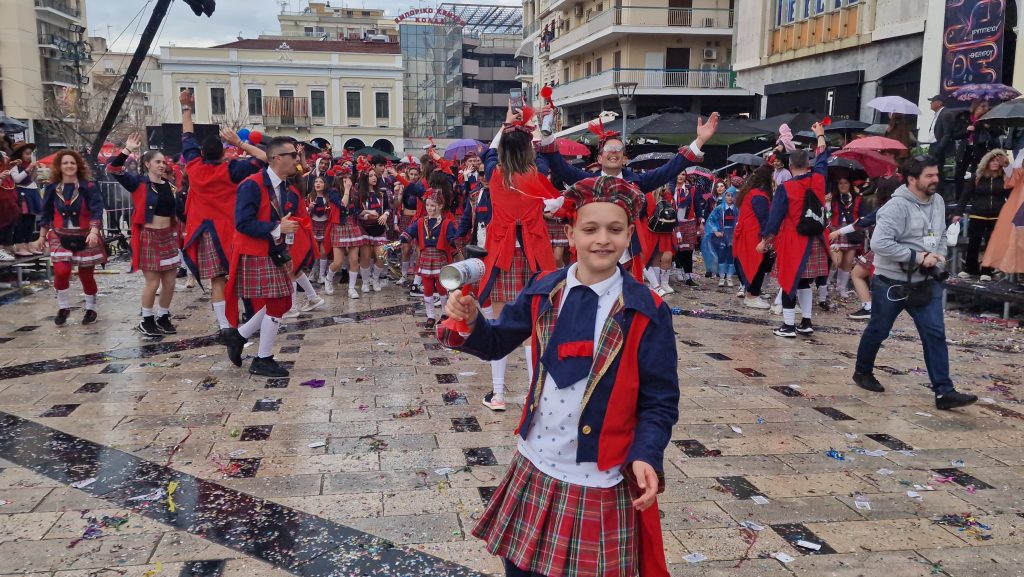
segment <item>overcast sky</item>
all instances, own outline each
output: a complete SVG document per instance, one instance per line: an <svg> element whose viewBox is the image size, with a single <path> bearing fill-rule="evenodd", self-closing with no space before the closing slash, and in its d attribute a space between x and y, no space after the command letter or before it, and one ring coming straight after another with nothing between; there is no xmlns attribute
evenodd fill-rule
<svg viewBox="0 0 1024 577"><path fill-rule="evenodd" d="M162 31L152 51L157 53L157 46L169 45L206 47L233 41L240 35L247 38L255 38L262 34L277 34L280 30L276 17L281 10L282 0L218 0L213 18L197 17L182 0L174 0ZM86 16L90 36L106 37L113 51L133 51L156 2L152 0L86 0ZM432 0L354 0L347 2L334 0L333 5L357 8L368 7L384 8L387 15L395 15L414 7L435 7L440 3ZM288 11L300 11L309 3L305 0L283 0ZM519 0L487 0L481 3L517 5ZM146 6L140 18L131 20Z"/></svg>

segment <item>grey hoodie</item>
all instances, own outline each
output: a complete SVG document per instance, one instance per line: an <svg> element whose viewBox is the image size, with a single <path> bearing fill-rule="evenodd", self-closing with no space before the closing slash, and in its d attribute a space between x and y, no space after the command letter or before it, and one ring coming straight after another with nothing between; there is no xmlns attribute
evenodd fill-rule
<svg viewBox="0 0 1024 577"><path fill-rule="evenodd" d="M875 255L874 262L876 273L894 280L907 280L907 266L913 257L915 268L922 253L929 252L945 257L946 253L945 203L940 194L933 195L925 202L920 201L904 184L895 191L890 201L878 210L876 225L871 237L870 246ZM911 278L913 282L923 281L926 277L915 270Z"/></svg>

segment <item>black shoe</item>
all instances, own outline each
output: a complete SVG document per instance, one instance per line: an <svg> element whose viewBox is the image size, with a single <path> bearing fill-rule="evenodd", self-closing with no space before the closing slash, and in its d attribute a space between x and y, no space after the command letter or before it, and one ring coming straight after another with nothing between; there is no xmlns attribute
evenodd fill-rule
<svg viewBox="0 0 1024 577"><path fill-rule="evenodd" d="M273 356L264 358L262 357L255 357L252 361L249 370L250 374L268 377L285 377L289 376L289 371L281 366L274 360Z"/></svg>
<svg viewBox="0 0 1024 577"><path fill-rule="evenodd" d="M63 309L59 309L54 319L54 325L61 326L65 325L70 313L70 308L65 308Z"/></svg>
<svg viewBox="0 0 1024 577"><path fill-rule="evenodd" d="M828 302L826 301L820 301L819 300L818 305L820 309L827 312L830 311L830 307Z"/></svg>
<svg viewBox="0 0 1024 577"><path fill-rule="evenodd" d="M792 325L788 325L784 324L772 332L777 336L791 338L795 338L797 333L796 332L796 328Z"/></svg>
<svg viewBox="0 0 1024 577"><path fill-rule="evenodd" d="M687 286L694 287L699 286L693 279L689 278L687 278L687 280L683 283Z"/></svg>
<svg viewBox="0 0 1024 577"><path fill-rule="evenodd" d="M712 272L709 271L705 273L705 278L713 278L713 276L714 276Z"/></svg>
<svg viewBox="0 0 1024 577"><path fill-rule="evenodd" d="M962 393L957 390L952 392L936 397L936 408L942 410L947 410L967 406L975 403L979 398L975 395Z"/></svg>
<svg viewBox="0 0 1024 577"><path fill-rule="evenodd" d="M799 333L805 335L810 335L814 333L814 330L811 319L807 318L802 319L800 324L795 330Z"/></svg>
<svg viewBox="0 0 1024 577"><path fill-rule="evenodd" d="M188 276L188 270L185 268L179 268L176 274L176 278L178 279L185 278Z"/></svg>
<svg viewBox="0 0 1024 577"><path fill-rule="evenodd" d="M138 326L138 330L147 336L159 336L163 334L153 316L145 316Z"/></svg>
<svg viewBox="0 0 1024 577"><path fill-rule="evenodd" d="M93 324L98 321L98 316L95 310L87 309L83 317L82 324L85 325Z"/></svg>
<svg viewBox="0 0 1024 577"><path fill-rule="evenodd" d="M423 290L421 285L414 284L411 288L409 292L409 296L423 296Z"/></svg>
<svg viewBox="0 0 1024 577"><path fill-rule="evenodd" d="M176 327L171 323L169 314L164 314L156 320L156 324L163 333L168 334L176 334Z"/></svg>
<svg viewBox="0 0 1024 577"><path fill-rule="evenodd" d="M437 323L436 319L427 319L425 326L426 329L431 330L435 328Z"/></svg>
<svg viewBox="0 0 1024 577"><path fill-rule="evenodd" d="M221 330L221 338L226 347L229 358L236 367L242 367L242 353L244 345L247 343L247 339L241 336L236 328L230 328Z"/></svg>
<svg viewBox="0 0 1024 577"><path fill-rule="evenodd" d="M860 309L852 313L848 314L848 318L858 320L867 320L871 318L871 311L866 309L862 306Z"/></svg>
<svg viewBox="0 0 1024 577"><path fill-rule="evenodd" d="M884 392L885 390L884 386L877 380L873 374L866 374L855 372L853 375L853 380L856 385L866 390L874 392Z"/></svg>

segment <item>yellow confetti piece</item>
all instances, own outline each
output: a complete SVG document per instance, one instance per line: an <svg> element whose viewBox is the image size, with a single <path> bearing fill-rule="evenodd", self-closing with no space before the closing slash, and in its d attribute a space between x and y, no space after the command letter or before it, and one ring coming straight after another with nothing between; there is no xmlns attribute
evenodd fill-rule
<svg viewBox="0 0 1024 577"><path fill-rule="evenodd" d="M172 513L176 512L176 506L173 500L173 495L178 487L179 483L176 481L172 481L168 483L167 492L167 498L168 510Z"/></svg>
<svg viewBox="0 0 1024 577"><path fill-rule="evenodd" d="M161 572L162 572L162 562L157 561L154 569L148 570L143 573L142 577L151 577ZM176 486L178 482L172 482L170 483Z"/></svg>

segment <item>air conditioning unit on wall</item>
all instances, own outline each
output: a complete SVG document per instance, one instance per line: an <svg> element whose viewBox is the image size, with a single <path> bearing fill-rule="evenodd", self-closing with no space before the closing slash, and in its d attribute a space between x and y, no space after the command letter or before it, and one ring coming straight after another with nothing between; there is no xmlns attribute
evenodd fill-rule
<svg viewBox="0 0 1024 577"><path fill-rule="evenodd" d="M715 48L705 48L703 51L703 59L707 61L713 61L718 59L718 50Z"/></svg>

